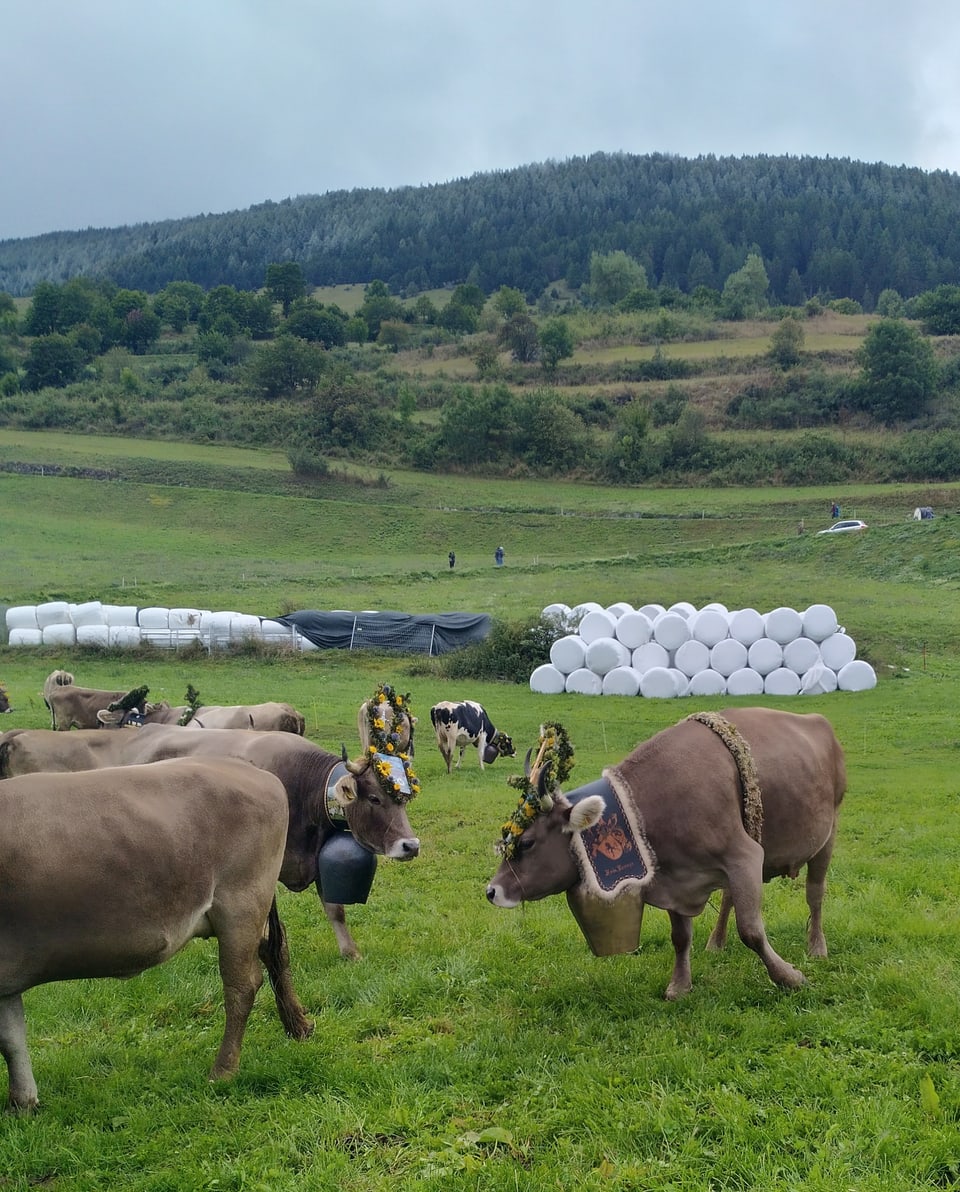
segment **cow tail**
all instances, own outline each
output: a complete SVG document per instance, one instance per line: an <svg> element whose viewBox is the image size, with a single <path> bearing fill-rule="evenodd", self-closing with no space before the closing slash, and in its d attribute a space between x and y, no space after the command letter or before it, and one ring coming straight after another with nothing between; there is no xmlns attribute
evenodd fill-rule
<svg viewBox="0 0 960 1192"><path fill-rule="evenodd" d="M266 929L259 948L259 956L266 970L273 990L279 1016L287 1035L298 1040L306 1039L313 1033L314 1025L308 1017L295 992L291 973L285 929L279 916L275 897L271 903L266 925Z"/></svg>

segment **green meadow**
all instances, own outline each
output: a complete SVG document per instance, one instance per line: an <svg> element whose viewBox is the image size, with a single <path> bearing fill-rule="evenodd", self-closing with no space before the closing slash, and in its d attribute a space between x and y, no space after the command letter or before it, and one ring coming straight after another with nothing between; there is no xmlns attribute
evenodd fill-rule
<svg viewBox="0 0 960 1192"><path fill-rule="evenodd" d="M784 994L734 936L722 955L703 951L720 898L696 921L692 994L676 1004L662 1000L673 960L666 914L648 910L637 954L595 959L560 897L510 912L489 907L483 891L498 862L492 846L515 798L506 781L521 759L480 770L474 750L449 777L429 732L428 708L440 698L478 698L524 754L545 718L563 722L576 749L575 782L586 783L644 739L693 711L741 702L537 696L526 685L449 679L442 659L343 652L198 654L0 648L0 673L15 709L0 728L48 726L40 691L48 671L64 666L86 687L150 686L151 696L181 703L189 682L212 704L287 699L305 712L308 736L331 750L357 749L356 707L383 680L410 692L420 722L415 763L424 789L408 810L423 853L408 865L381 861L368 903L346 909L363 960L342 962L314 892L279 894L299 993L318 1027L305 1044L284 1038L268 989L258 994L237 1078L221 1086L206 1082L222 1026L215 943L194 942L168 964L132 980L49 984L24 996L41 1109L33 1118L0 1117L0 1192L206 1189L508 1192L559 1189L662 1192L776 1188L822 1192L960 1188L960 946L958 940L960 626L960 494L955 487L664 491L343 470L313 485L295 481L277 454L0 431L0 460L46 465L44 474L0 473L3 527L2 606L62 599L236 610L268 616L305 607L486 612L501 620L533 624L547 603L719 601L731 608L830 603L880 677L875 690L762 702L829 717L846 751L849 782L823 915L830 956L813 962L804 956L806 909L801 882L778 881L765 888L764 915L772 945L809 977L805 988ZM832 500L870 524L865 534L821 538ZM64 468L102 470L105 480L49 473ZM918 504L936 508L933 522L912 522ZM495 546L505 546L506 567L493 567Z"/></svg>

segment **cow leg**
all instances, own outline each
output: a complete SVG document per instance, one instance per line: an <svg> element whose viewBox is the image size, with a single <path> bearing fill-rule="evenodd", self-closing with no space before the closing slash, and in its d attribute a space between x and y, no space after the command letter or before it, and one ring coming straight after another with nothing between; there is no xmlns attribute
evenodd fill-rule
<svg viewBox="0 0 960 1192"><path fill-rule="evenodd" d="M327 918L331 925L336 938L341 956L349 960L360 960L361 954L345 922L344 905L323 901L322 905Z"/></svg>
<svg viewBox="0 0 960 1192"><path fill-rule="evenodd" d="M38 1093L27 1048L26 1025L21 994L13 994L0 998L0 1051L7 1065L9 1080L8 1108L15 1112L30 1112L38 1106Z"/></svg>
<svg viewBox="0 0 960 1192"><path fill-rule="evenodd" d="M481 731L476 741L476 745L478 752L480 769L484 771L484 757L486 746L486 737L485 733Z"/></svg>
<svg viewBox="0 0 960 1192"><path fill-rule="evenodd" d="M721 902L716 923L706 945L708 951L720 951L726 946L729 916L733 906L732 900L728 890L723 888Z"/></svg>
<svg viewBox="0 0 960 1192"><path fill-rule="evenodd" d="M692 918L670 910L671 938L675 953L673 973L665 994L666 1000L675 1000L689 992L692 987L690 961L693 933Z"/></svg>
<svg viewBox="0 0 960 1192"><path fill-rule="evenodd" d="M223 1079L234 1074L238 1069L243 1036L256 994L263 982L263 974L259 959L261 933L251 940L248 923L235 927L230 925L216 931L219 948L219 967L223 988L225 1015L224 1033L219 1051L208 1077L211 1081Z"/></svg>
<svg viewBox="0 0 960 1192"><path fill-rule="evenodd" d="M832 854L835 836L834 829L824 847L808 861L806 872L806 898L810 914L807 938L807 952L812 957L826 957L827 947L822 927L822 905L826 882L826 877Z"/></svg>
<svg viewBox="0 0 960 1192"><path fill-rule="evenodd" d="M267 971L274 994L278 1013L287 1035L298 1040L309 1038L314 1028L297 996L293 984L286 934L274 900L267 921L267 929L260 942L259 957Z"/></svg>
<svg viewBox="0 0 960 1192"><path fill-rule="evenodd" d="M763 849L756 841L748 840L749 850L745 849L743 855L732 862L729 874L729 888L736 919L738 932L743 943L759 955L774 983L786 988L795 988L805 983L804 975L775 952L767 938L761 912Z"/></svg>

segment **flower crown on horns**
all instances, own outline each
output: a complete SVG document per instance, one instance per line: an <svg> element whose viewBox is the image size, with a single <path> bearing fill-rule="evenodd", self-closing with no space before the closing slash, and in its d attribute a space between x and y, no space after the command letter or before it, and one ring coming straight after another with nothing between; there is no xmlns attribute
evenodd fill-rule
<svg viewBox="0 0 960 1192"><path fill-rule="evenodd" d="M551 809L554 801L553 794L568 777L574 765L574 751L566 731L561 724L553 722L541 725L536 758L531 767L529 761L532 750L527 754L526 774L509 777L506 783L521 792L518 804L510 818L502 824L502 835L496 846L497 851L507 860L515 857L518 841L524 830L532 824L538 815ZM539 793L543 784L543 794Z"/></svg>
<svg viewBox="0 0 960 1192"><path fill-rule="evenodd" d="M419 780L411 766L409 754L401 748L401 732L405 726L405 717L409 718L410 694L400 695L389 684L380 684L371 700L367 702L367 715L371 743L368 748L367 755L383 792L397 803L405 803L421 791ZM405 790L390 759L399 759L409 789ZM381 707L385 704L392 710L389 724L381 715Z"/></svg>

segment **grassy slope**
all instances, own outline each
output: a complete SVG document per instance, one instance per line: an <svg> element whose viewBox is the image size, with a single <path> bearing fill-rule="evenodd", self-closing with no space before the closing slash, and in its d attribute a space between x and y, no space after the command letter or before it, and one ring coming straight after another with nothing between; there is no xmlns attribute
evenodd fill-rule
<svg viewBox="0 0 960 1192"><path fill-rule="evenodd" d="M480 1189L704 1189L708 1187L884 1190L956 1186L960 1180L956 902L956 705L960 687L956 491L859 489L848 492L655 493L398 476L387 490L336 485L336 499L247 495L221 490L0 475L5 521L4 602L31 602L45 595L272 611L277 606L482 610L529 618L550 600L716 600L761 608L829 600L882 677L874 692L803 699L800 709L829 715L847 752L850 782L824 915L831 957L803 962L803 890L783 881L767 887L764 910L773 945L812 978L809 987L787 997L770 986L758 961L734 939L722 957L702 953L717 900L696 925L693 995L676 1006L661 1001L671 962L666 916L648 914L640 955L592 959L561 898L510 914L487 907L482 890L496 863L490 845L513 801L502 762L481 774L473 756L449 779L424 730L417 760L424 792L410 810L424 855L410 866L382 863L369 903L347 911L365 960L341 964L312 893L281 896L300 994L319 1020L317 1038L304 1045L283 1039L266 989L258 996L238 1081L219 1089L204 1083L221 1025L213 945L193 944L171 963L131 982L79 982L36 989L26 997L31 1043L45 1110L34 1122L0 1118L0 1189L231 1188ZM215 703L284 697L305 710L309 736L334 749L355 743L355 706L384 678L412 692L421 719L435 699L460 694L425 660L317 653L294 659L123 658L3 651L1 676L18 707L9 725L44 726L39 690L45 673L62 664L91 686L139 685L179 702L189 681ZM471 682L470 689L525 749L546 717L564 721L577 749L576 780L587 781L643 738L693 710L687 703L532 696L525 687ZM863 538L796 538L796 516L819 528L832 497L872 523ZM43 439L47 459L90 463L100 445ZM919 502L943 511L933 524L905 520ZM503 539L508 567L496 572L491 550ZM447 543L457 546L457 571L446 572ZM137 570L133 593L118 578ZM211 484L221 455L209 451ZM798 711L796 700L764 701Z"/></svg>

